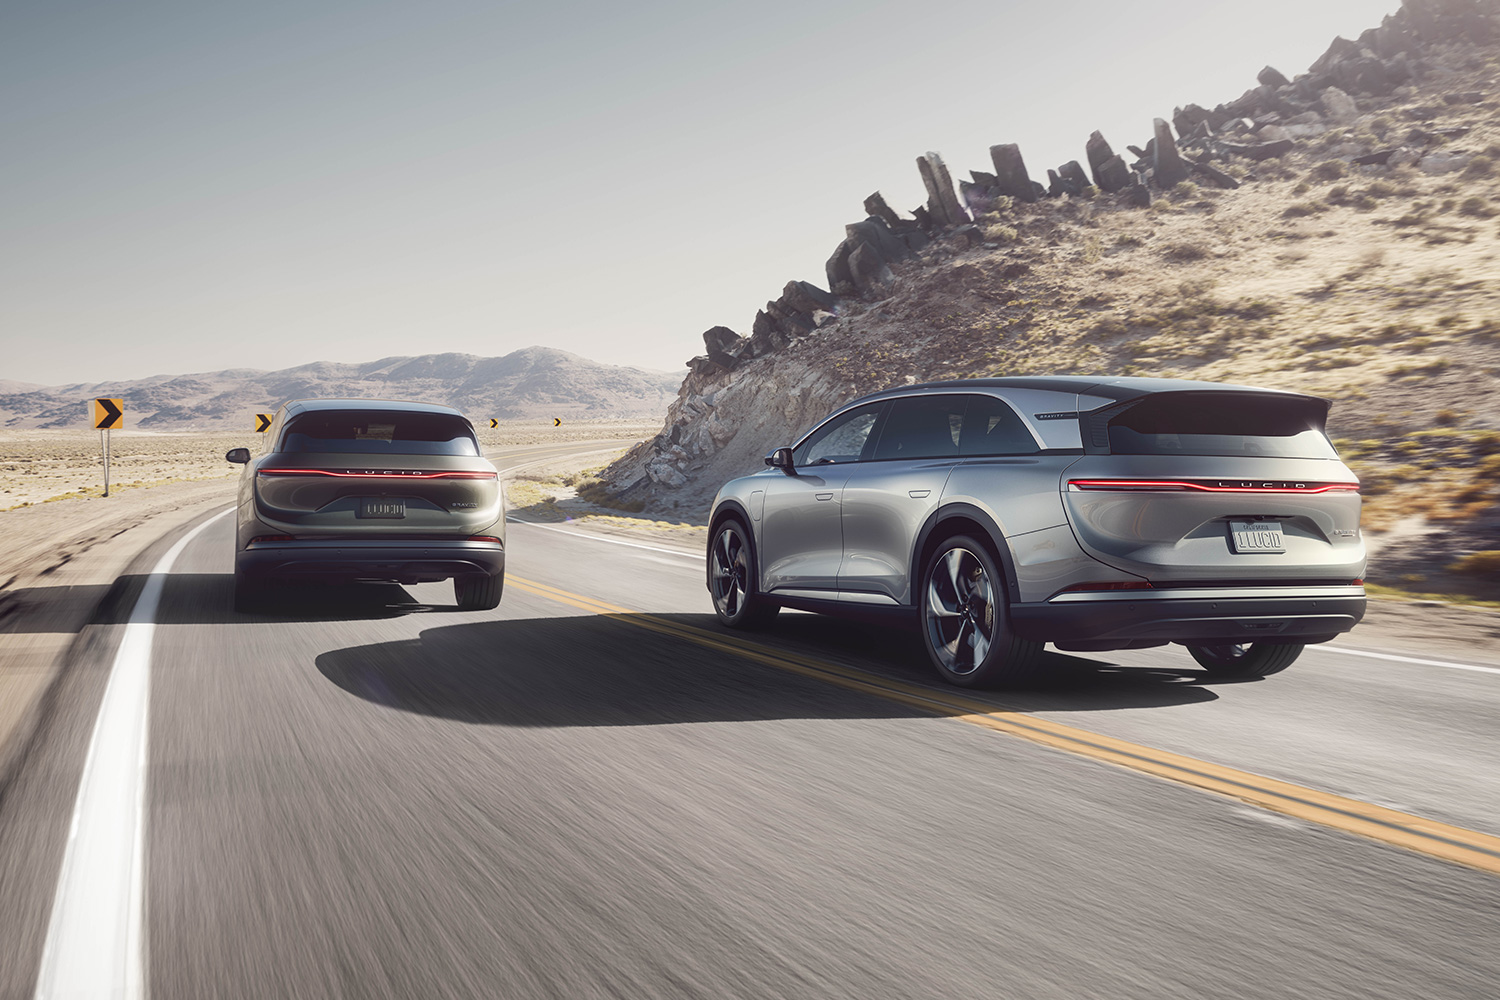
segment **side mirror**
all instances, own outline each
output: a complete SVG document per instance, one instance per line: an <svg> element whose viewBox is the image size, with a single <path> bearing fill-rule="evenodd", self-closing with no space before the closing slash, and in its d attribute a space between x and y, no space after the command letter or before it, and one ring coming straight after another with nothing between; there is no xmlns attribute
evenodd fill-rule
<svg viewBox="0 0 1500 1000"><path fill-rule="evenodd" d="M229 450L225 455L226 461L235 464L246 464L250 462L251 458L249 449L241 447Z"/></svg>
<svg viewBox="0 0 1500 1000"><path fill-rule="evenodd" d="M796 475L793 459L792 450L786 446L776 449L765 457L765 462L767 466L779 469L788 475Z"/></svg>

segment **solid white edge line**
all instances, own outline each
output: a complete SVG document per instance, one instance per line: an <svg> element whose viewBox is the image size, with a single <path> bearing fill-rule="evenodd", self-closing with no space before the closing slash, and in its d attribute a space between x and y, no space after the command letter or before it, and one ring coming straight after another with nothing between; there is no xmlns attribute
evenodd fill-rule
<svg viewBox="0 0 1500 1000"><path fill-rule="evenodd" d="M35 992L37 1000L83 997L120 997L137 1000L145 995L144 861L150 661L157 612L166 576L185 547L206 528L234 511L232 506L195 526L168 549L151 571L131 613L112 665L85 759L56 890Z"/></svg>
<svg viewBox="0 0 1500 1000"><path fill-rule="evenodd" d="M568 535L572 537L641 549L680 557L696 561L707 558L702 554L616 539L581 531L563 528L553 525L539 523L508 516L507 520L511 523L521 524Z"/></svg>
<svg viewBox="0 0 1500 1000"><path fill-rule="evenodd" d="M1493 667L1434 660L1317 644L1305 647L1310 650L1322 652L1332 652L1399 662L1461 670L1494 674L1500 674L1500 667Z"/></svg>

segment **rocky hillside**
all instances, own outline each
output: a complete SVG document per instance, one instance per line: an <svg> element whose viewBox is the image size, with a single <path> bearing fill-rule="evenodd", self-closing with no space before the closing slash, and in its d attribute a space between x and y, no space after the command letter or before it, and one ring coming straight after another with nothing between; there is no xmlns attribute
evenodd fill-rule
<svg viewBox="0 0 1500 1000"><path fill-rule="evenodd" d="M681 374L602 364L559 350L532 346L495 359L463 354L441 354L385 359L364 364L317 363L271 372L246 369L152 378L126 383L82 384L44 388L15 383L0 383L0 426L15 428L74 427L85 417L87 401L97 396L124 398L128 427L158 430L237 430L249 426L255 413L272 411L284 401L298 398L347 396L421 400L452 405L476 419L639 418L659 415L673 398Z"/></svg>
<svg viewBox="0 0 1500 1000"><path fill-rule="evenodd" d="M687 515L701 514L724 479L758 468L767 450L791 441L832 408L876 388L938 378L1015 374L1084 373L1178 376L1289 388L1333 398L1332 434L1365 481L1370 526L1384 530L1375 579L1409 589L1496 590L1500 571L1500 153L1500 0L1405 0L1400 10L1354 41L1338 38L1307 72L1290 77L1266 66L1254 87L1225 104L1184 106L1155 122L1144 144L1118 153L1096 132L1083 147L1084 156L1033 180L1015 145L992 146L992 163L955 186L941 157L931 152L916 161L930 198L907 218L873 193L827 264L826 286L793 280L756 318L748 337L719 326L708 332L659 434L607 470L604 482L620 498Z"/></svg>

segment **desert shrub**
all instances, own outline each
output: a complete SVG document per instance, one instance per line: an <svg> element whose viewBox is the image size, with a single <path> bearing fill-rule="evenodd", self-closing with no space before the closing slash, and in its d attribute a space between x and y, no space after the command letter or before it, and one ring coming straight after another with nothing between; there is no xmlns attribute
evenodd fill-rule
<svg viewBox="0 0 1500 1000"><path fill-rule="evenodd" d="M1367 186L1364 193L1375 198L1382 198L1394 196L1398 193L1398 188L1387 180L1381 179L1376 179Z"/></svg>
<svg viewBox="0 0 1500 1000"><path fill-rule="evenodd" d="M1287 218L1301 218L1311 216L1327 210L1325 205L1317 203L1304 201L1295 203L1287 208L1282 214Z"/></svg>
<svg viewBox="0 0 1500 1000"><path fill-rule="evenodd" d="M1479 218L1488 218L1497 214L1497 210L1491 206L1487 200L1478 196L1472 196L1463 200L1458 206L1458 210L1462 215Z"/></svg>
<svg viewBox="0 0 1500 1000"><path fill-rule="evenodd" d="M1307 182L1303 181L1294 186L1291 193L1295 196L1299 196L1305 194L1312 189L1311 187Z"/></svg>
<svg viewBox="0 0 1500 1000"><path fill-rule="evenodd" d="M1019 237L1018 231L1015 227L996 223L985 226L982 231L986 241L998 243L1008 243L1015 242Z"/></svg>
<svg viewBox="0 0 1500 1000"><path fill-rule="evenodd" d="M1459 421L1463 417L1461 413L1450 408L1442 408L1437 411L1434 416L1435 423L1442 425L1450 425Z"/></svg>
<svg viewBox="0 0 1500 1000"><path fill-rule="evenodd" d="M1171 193L1173 197L1181 200L1185 200L1200 197L1202 193L1200 187L1194 182L1190 180L1185 180L1177 183L1172 189Z"/></svg>
<svg viewBox="0 0 1500 1000"><path fill-rule="evenodd" d="M1338 205L1346 203L1349 197L1350 190L1347 185L1340 184L1330 188L1324 198L1329 204ZM1294 194L1304 193L1310 188L1305 184L1297 185L1301 190L1294 189Z"/></svg>
<svg viewBox="0 0 1500 1000"><path fill-rule="evenodd" d="M1210 255L1210 248L1205 242L1196 240L1184 240L1168 245L1163 252L1165 257L1169 260L1176 262L1189 262L1204 259Z"/></svg>
<svg viewBox="0 0 1500 1000"><path fill-rule="evenodd" d="M1326 160L1314 166L1308 173L1308 178L1313 181L1326 183L1347 176L1347 165L1342 160Z"/></svg>
<svg viewBox="0 0 1500 1000"><path fill-rule="evenodd" d="M1448 569L1458 572L1484 576L1492 576L1500 573L1500 551L1490 550L1471 553L1449 564Z"/></svg>
<svg viewBox="0 0 1500 1000"><path fill-rule="evenodd" d="M1485 178L1495 175L1495 160L1488 155L1481 154L1472 158L1463 170L1463 176L1467 178Z"/></svg>

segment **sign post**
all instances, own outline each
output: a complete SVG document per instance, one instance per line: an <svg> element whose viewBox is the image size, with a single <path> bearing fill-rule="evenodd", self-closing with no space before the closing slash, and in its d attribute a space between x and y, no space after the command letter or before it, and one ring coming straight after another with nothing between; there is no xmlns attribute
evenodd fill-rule
<svg viewBox="0 0 1500 1000"><path fill-rule="evenodd" d="M96 398L93 402L93 412L94 426L101 431L101 443L104 471L104 484L103 497L109 497L110 430L123 426L123 400L116 398Z"/></svg>

